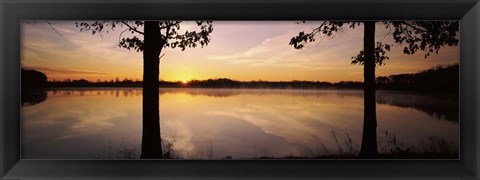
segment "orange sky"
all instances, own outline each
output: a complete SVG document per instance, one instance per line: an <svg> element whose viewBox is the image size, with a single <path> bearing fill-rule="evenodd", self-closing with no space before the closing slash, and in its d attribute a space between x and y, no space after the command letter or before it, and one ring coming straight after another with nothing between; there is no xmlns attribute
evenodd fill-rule
<svg viewBox="0 0 480 180"><path fill-rule="evenodd" d="M163 49L160 69L160 80L177 81L196 79L221 78L227 78L244 81L257 80L280 81L300 80L337 82L342 81L363 81L363 67L358 65L351 65L351 57L356 55L362 48L363 26L352 29L346 29L332 38L320 38L298 51L288 44L291 38L301 31L309 31L320 22L310 22L303 24L287 21L214 21L210 44L203 48L187 49L183 51L176 49ZM32 68L44 72L50 80L78 79L82 78L92 81L130 78L142 80L143 64L142 53L117 47L121 31L125 28L119 28L112 32L93 35L89 32L80 32L75 26L73 21L49 21L54 23L53 28L43 21L23 21L21 25L21 61L22 67ZM392 30L385 28L383 24L377 22L376 35L376 41L393 44L392 50L387 54L391 57L384 66L377 66L376 75L380 76L403 73L413 73L439 65L459 63L459 46L453 47L444 47L440 50L438 55L432 55L425 60L423 51L413 55L403 55L403 49L404 45L394 44L391 34ZM180 32L195 29L195 25L191 22L183 22Z"/></svg>

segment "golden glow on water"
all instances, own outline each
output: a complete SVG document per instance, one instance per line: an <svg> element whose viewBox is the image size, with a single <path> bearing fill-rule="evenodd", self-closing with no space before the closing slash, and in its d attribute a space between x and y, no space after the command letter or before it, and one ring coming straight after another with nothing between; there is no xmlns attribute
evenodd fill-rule
<svg viewBox="0 0 480 180"><path fill-rule="evenodd" d="M169 142L175 140L174 150L177 155L186 158L207 158L209 152L213 152L214 159L229 156L236 158L247 158L265 156L308 155L309 151L321 147L319 141L333 151L337 146L333 134L342 142L349 135L358 149L361 139L363 120L363 91L295 90L257 90L225 89L160 89L160 105L161 133L164 141ZM106 155L116 148L129 148L140 154L142 128L141 89L134 88L130 89L97 89L48 91L48 98L43 102L35 105L22 107L22 158L49 158L59 159L70 158L90 159L99 154ZM405 108L394 103L403 99L403 94L382 92L377 104L378 130L379 137L385 131L394 132L398 139L406 144L419 145L421 138L429 136L444 137L458 147L458 123L436 118L414 108ZM409 96L419 99L420 95L410 94Z"/></svg>

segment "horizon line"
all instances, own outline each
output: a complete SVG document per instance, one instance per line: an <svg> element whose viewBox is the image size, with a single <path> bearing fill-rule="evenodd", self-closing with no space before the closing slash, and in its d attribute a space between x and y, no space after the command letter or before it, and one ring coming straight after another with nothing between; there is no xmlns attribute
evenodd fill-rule
<svg viewBox="0 0 480 180"><path fill-rule="evenodd" d="M188 82L197 81L220 80L227 80L239 82L243 83L244 82L308 82L329 83L337 83L348 82L359 83L363 83L363 81L344 80L333 82L328 81L312 80L290 80L286 81L282 80L281 81L263 80L262 79L256 80L249 80L245 81L237 80L229 78L209 78L207 79L197 79L185 80L188 84ZM142 80L126 79L115 81L117 80L110 79L112 80L96 81L92 81L85 79L82 78L78 79L72 79L68 78L61 81L57 80L51 81L52 80L48 80L46 81L50 83L55 82L66 82L79 81L84 80L90 83L120 83L128 81L136 83L141 83L144 81ZM160 79L159 82L184 83L184 80L173 80L175 81L168 80L164 80ZM70 80L68 81L65 80Z"/></svg>

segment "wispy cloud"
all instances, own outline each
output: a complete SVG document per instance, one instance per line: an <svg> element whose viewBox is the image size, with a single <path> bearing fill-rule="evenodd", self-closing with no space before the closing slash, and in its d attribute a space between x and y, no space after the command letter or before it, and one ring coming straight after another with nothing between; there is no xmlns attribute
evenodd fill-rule
<svg viewBox="0 0 480 180"><path fill-rule="evenodd" d="M22 68L38 70L39 71L49 73L54 73L71 74L92 74L101 75L106 73L100 72L91 71L75 70L60 69L56 69L45 67L35 67L25 66Z"/></svg>
<svg viewBox="0 0 480 180"><path fill-rule="evenodd" d="M261 43L244 51L238 52L231 54L219 54L207 56L207 59L214 60L223 61L227 61L231 63L238 64L244 64L250 67L262 67L275 64L286 60L288 56L295 54L297 52L292 47L288 45L288 38L293 36L293 33L291 31L281 35L263 40ZM289 58L291 62L296 62L291 60L291 58ZM298 62L302 61L302 57Z"/></svg>
<svg viewBox="0 0 480 180"><path fill-rule="evenodd" d="M337 39L326 38L332 41L322 40L322 43L314 43L309 45L303 49L297 50L288 44L290 39L298 33L302 28L294 28L293 30L289 30L280 35L270 38L264 40L255 46L243 51L230 54L215 54L206 57L210 60L225 61L234 64L240 64L251 68L254 67L285 68L294 69L307 69L312 70L321 68L323 66L333 65L338 66L341 62L338 61L347 61L343 65L347 64L350 58L357 50L351 54L345 53L352 49L357 49L357 47L351 45L359 44L361 39L356 37L353 33L354 38L350 38L346 40L340 38L344 35L338 35Z"/></svg>

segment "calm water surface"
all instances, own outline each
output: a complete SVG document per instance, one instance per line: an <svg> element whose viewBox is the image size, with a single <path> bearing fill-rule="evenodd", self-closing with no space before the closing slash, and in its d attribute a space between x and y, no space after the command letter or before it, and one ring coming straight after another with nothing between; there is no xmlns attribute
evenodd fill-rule
<svg viewBox="0 0 480 180"><path fill-rule="evenodd" d="M363 121L363 92L356 90L258 90L226 89L167 89L160 89L160 103L161 135L164 142L173 144L173 151L176 157L190 159L222 158L230 156L234 159L268 156L281 157L290 155L305 156L324 152L323 144L330 151L339 150L338 145L346 148L345 141L350 138L355 149L360 149ZM106 158L138 158L140 153L142 129L142 91L138 88L116 88L112 89L79 88L49 90L40 94L38 98L22 106L21 110L22 114L22 159L83 159ZM445 139L453 147L458 148L459 131L458 114L458 101L443 98L404 92L384 91L377 91L377 111L379 146L379 151L389 151L388 139L395 135L396 140L404 147L413 146L417 149L421 148L423 139L431 136Z"/></svg>

